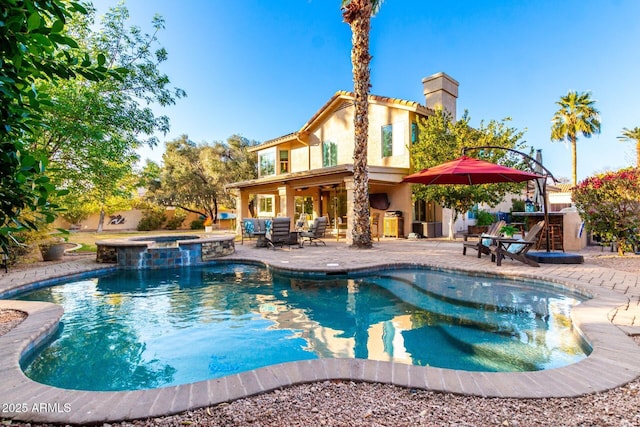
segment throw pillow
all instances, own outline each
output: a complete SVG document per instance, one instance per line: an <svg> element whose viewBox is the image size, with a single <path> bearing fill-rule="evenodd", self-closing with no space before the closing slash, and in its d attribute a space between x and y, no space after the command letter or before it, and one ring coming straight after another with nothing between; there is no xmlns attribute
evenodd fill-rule
<svg viewBox="0 0 640 427"><path fill-rule="evenodd" d="M255 233L254 232L254 225L253 221L247 220L245 220L244 224L246 233L251 234Z"/></svg>
<svg viewBox="0 0 640 427"><path fill-rule="evenodd" d="M509 245L507 249L507 252L516 254L526 247L526 244L522 243L513 243Z"/></svg>

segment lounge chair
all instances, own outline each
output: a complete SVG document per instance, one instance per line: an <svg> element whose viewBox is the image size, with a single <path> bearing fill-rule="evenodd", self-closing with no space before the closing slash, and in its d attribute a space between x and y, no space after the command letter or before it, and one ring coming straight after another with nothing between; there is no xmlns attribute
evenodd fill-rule
<svg viewBox="0 0 640 427"><path fill-rule="evenodd" d="M266 231L265 237L268 247L274 247L279 246L284 247L284 245L290 246L298 243L298 233L290 231L290 218L286 217L278 217L273 219L270 230Z"/></svg>
<svg viewBox="0 0 640 427"><path fill-rule="evenodd" d="M495 258L496 265L500 267L502 259L507 257L535 267L539 267L538 263L532 259L526 257L526 253L537 243L537 238L544 226L544 221L539 221L527 232L524 239L496 239L496 245L491 247L491 254L492 262Z"/></svg>
<svg viewBox="0 0 640 427"><path fill-rule="evenodd" d="M304 246L304 243L307 242L316 246L320 243L326 246L326 243L320 238L324 237L327 225L327 217L316 217L309 231L302 232L300 235L302 240L301 245Z"/></svg>
<svg viewBox="0 0 640 427"><path fill-rule="evenodd" d="M500 235L500 229L507 223L503 220L499 220L491 225L486 233L478 234L465 234L463 244L463 255L466 255L467 248L470 248L477 252L478 259L483 253L489 255L491 252L489 247L492 245L492 241L490 237L483 237L486 236L491 236L495 237ZM478 241L468 241L468 237L477 237Z"/></svg>

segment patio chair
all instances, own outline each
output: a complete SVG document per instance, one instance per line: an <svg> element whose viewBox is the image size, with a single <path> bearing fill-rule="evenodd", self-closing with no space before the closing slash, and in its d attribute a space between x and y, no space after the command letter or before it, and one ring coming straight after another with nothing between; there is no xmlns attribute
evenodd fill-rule
<svg viewBox="0 0 640 427"><path fill-rule="evenodd" d="M526 257L526 253L537 243L537 238L544 227L544 221L539 221L527 232L524 239L496 239L496 245L491 247L491 257L493 262L495 258L496 265L500 266L503 258L507 257L535 267L539 267L538 263L532 259Z"/></svg>
<svg viewBox="0 0 640 427"><path fill-rule="evenodd" d="M302 240L301 245L304 246L304 243L307 242L316 246L321 243L326 247L326 243L321 239L324 235L327 225L327 217L316 217L309 231L302 232L300 235Z"/></svg>
<svg viewBox="0 0 640 427"><path fill-rule="evenodd" d="M284 245L290 246L294 244L298 244L298 232L291 233L290 228L290 217L278 217L273 219L270 230L266 231L265 238L267 243L267 247L272 247L275 249L276 246L284 247Z"/></svg>
<svg viewBox="0 0 640 427"><path fill-rule="evenodd" d="M295 225L295 229L298 230L302 230L306 227L307 223L307 215L303 213L299 216L298 220Z"/></svg>
<svg viewBox="0 0 640 427"><path fill-rule="evenodd" d="M245 238L250 239L256 237L254 234L255 231L259 231L258 226L257 219L251 218L245 218L241 220L241 243L243 246Z"/></svg>
<svg viewBox="0 0 640 427"><path fill-rule="evenodd" d="M500 236L500 229L507 223L503 220L499 220L491 225L486 233L478 234L465 234L463 244L463 255L466 255L467 247L477 251L478 257L479 259L483 253L487 255L491 254L490 247L493 241L488 236ZM478 241L468 241L468 237L477 237Z"/></svg>

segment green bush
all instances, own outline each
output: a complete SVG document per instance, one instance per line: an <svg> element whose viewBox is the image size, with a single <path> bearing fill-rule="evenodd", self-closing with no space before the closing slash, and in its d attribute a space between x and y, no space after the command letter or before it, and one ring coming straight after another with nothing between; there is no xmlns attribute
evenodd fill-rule
<svg viewBox="0 0 640 427"><path fill-rule="evenodd" d="M510 213L517 212L525 212L525 201L520 199L512 199L512 206L510 210ZM514 222L525 222L525 217L523 216L517 216L511 215L511 221Z"/></svg>
<svg viewBox="0 0 640 427"><path fill-rule="evenodd" d="M513 212L524 212L525 210L525 201L524 201L520 199L512 199L512 206L510 211Z"/></svg>
<svg viewBox="0 0 640 427"><path fill-rule="evenodd" d="M166 216L164 212L164 208L152 208L145 211L142 218L137 226L137 231L146 231L157 230L161 228L166 219Z"/></svg>
<svg viewBox="0 0 640 427"><path fill-rule="evenodd" d="M190 227L191 230L195 230L204 229L204 220L200 219L196 219L191 222Z"/></svg>
<svg viewBox="0 0 640 427"><path fill-rule="evenodd" d="M480 226L484 226L489 225L495 222L497 220L496 219L495 215L487 211L482 210L478 210L476 214L476 225Z"/></svg>
<svg viewBox="0 0 640 427"><path fill-rule="evenodd" d="M166 228L170 230L175 230L181 226L186 218L186 214L182 212L176 212L173 217L169 220L167 221Z"/></svg>

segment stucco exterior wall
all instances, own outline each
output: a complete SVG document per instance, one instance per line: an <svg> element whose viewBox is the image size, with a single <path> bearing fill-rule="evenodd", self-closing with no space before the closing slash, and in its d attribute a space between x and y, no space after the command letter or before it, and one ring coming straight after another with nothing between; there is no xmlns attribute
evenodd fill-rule
<svg viewBox="0 0 640 427"><path fill-rule="evenodd" d="M368 164L374 166L409 167L410 163L409 149L411 134L411 122L415 120L414 115L408 111L383 105L371 103L369 113ZM292 150L291 160L292 164L291 168L292 172L323 168L323 142L333 142L338 145L337 156L337 164L351 164L353 160L354 141L353 130L353 124L354 106L349 106L338 110L330 115L313 130L309 137L309 147L303 147ZM394 138L398 138L402 147L402 153L389 157L382 158L382 126L393 124Z"/></svg>
<svg viewBox="0 0 640 427"><path fill-rule="evenodd" d="M373 166L410 167L410 157L409 152L411 129L411 116L409 112L404 110L376 104L370 104L369 115L368 164ZM388 157L382 157L382 127L387 125L393 125L393 136L394 140L397 138L402 148L398 154Z"/></svg>
<svg viewBox="0 0 640 427"><path fill-rule="evenodd" d="M305 171L309 169L309 148L306 146L299 147L293 148L290 151L290 158L291 172L298 172Z"/></svg>

